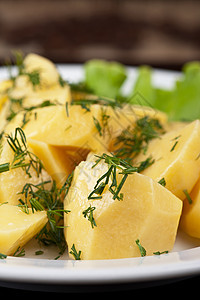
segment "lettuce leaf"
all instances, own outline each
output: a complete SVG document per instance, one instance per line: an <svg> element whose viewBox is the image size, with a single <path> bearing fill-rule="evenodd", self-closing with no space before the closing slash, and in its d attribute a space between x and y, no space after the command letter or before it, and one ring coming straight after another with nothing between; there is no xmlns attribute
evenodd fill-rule
<svg viewBox="0 0 200 300"><path fill-rule="evenodd" d="M120 91L120 89L126 78L127 77L126 72L126 68L122 65L120 63L94 59L89 61L85 63L84 67L85 73L85 79L86 87L92 91L95 94L99 96L109 97L111 98L115 98L119 95Z"/></svg>
<svg viewBox="0 0 200 300"><path fill-rule="evenodd" d="M152 69L145 66L139 67L138 77L135 84L134 88L132 92L129 96L130 98L130 102L153 107L162 111L166 112L171 120L185 120L189 121L200 118L200 62L190 62L184 65L182 69L184 75L178 80L177 80L174 86L171 90L159 89L155 88L152 84Z"/></svg>

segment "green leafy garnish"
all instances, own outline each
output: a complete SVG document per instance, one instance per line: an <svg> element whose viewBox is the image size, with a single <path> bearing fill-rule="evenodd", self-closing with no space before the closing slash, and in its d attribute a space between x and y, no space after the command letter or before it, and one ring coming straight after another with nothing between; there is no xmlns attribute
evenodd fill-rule
<svg viewBox="0 0 200 300"><path fill-rule="evenodd" d="M71 248L71 250L72 251L68 252L74 256L75 260L81 260L81 256L80 258L81 254L81 251L77 252L77 251L74 244L73 244Z"/></svg>
<svg viewBox="0 0 200 300"><path fill-rule="evenodd" d="M13 151L14 153L14 157L12 162L7 162L0 165L0 173L6 172L12 169L18 168L22 168L25 172L31 179L32 176L29 170L33 169L36 173L38 177L43 167L43 165L40 159L34 154L28 150L26 142L26 137L23 131L20 127L15 128L15 132L14 136L12 135L8 135L6 136L8 144Z"/></svg>
<svg viewBox="0 0 200 300"><path fill-rule="evenodd" d="M181 121L185 120L190 121L200 118L200 103L199 99L200 95L200 61L186 63L182 68L183 74L179 79L177 79L172 89L167 90L159 88L154 87L152 81L152 76L153 70L147 66L143 66L139 67L139 71L137 79L133 89L129 96L129 102L133 104L139 104L152 107L162 111L166 112L171 120Z"/></svg>
<svg viewBox="0 0 200 300"><path fill-rule="evenodd" d="M94 225L95 227L97 226L95 220L93 216L93 212L96 208L95 207L91 207L91 204L87 209L82 212L82 213L84 216L86 218L90 221L92 229L93 227L94 229Z"/></svg>
<svg viewBox="0 0 200 300"><path fill-rule="evenodd" d="M146 255L146 250L145 249L141 244L138 238L136 241L135 241L140 251L141 257L147 256Z"/></svg>
<svg viewBox="0 0 200 300"><path fill-rule="evenodd" d="M102 60L91 60L87 62L86 62L84 66L85 72L85 83L88 88L95 94L101 96L115 98L118 96L121 87L126 78L126 70L124 66L119 63L115 62L109 62Z"/></svg>
<svg viewBox="0 0 200 300"><path fill-rule="evenodd" d="M136 172L140 172L142 171L149 166L154 163L154 160L150 157L149 157L144 161L142 161L139 165L135 166L132 165L127 161L123 159L117 157L113 155L109 155L104 153L100 156L96 155L97 159L98 158L92 168L94 168L99 162L103 160L108 166L108 171L101 176L97 181L92 192L88 195L88 200L97 199L101 199L102 195L107 185L110 192L111 192L113 196L113 200L117 199L118 201L123 200L123 193L121 193L121 190L128 176L128 175L132 174ZM123 175L119 183L117 181L117 170L119 171L118 173Z"/></svg>
<svg viewBox="0 0 200 300"><path fill-rule="evenodd" d="M117 138L115 144L115 146L119 145L118 149L115 151L115 155L122 158L133 158L139 154L141 152L145 153L147 149L149 141L150 141L155 138L159 138L162 133L163 135L164 131L164 130L161 124L158 119L152 118L148 117L150 116L145 116L145 117L138 119L134 127L129 127L122 131L122 132Z"/></svg>

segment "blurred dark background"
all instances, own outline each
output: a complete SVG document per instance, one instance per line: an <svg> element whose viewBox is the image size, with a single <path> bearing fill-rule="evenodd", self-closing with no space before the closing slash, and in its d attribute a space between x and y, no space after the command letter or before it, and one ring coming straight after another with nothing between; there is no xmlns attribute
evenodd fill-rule
<svg viewBox="0 0 200 300"><path fill-rule="evenodd" d="M125 64L132 65L148 64L155 67L174 69L180 69L185 62L193 60L200 60L200 1L184 0L175 1L155 0L77 0L0 0L0 64L4 64L5 60L11 56L12 50L21 50L25 53L34 52L45 56L57 63L81 63L92 58L102 58L110 60L116 60Z"/></svg>

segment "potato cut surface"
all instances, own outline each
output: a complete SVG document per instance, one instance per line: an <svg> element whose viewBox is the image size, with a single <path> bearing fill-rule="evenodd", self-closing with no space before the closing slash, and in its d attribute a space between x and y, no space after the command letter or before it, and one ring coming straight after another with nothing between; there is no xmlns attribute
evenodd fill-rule
<svg viewBox="0 0 200 300"><path fill-rule="evenodd" d="M183 190L187 190L189 194L197 181L199 177L200 171L200 159L198 159L199 155L200 143L200 121L197 120L183 127L182 126L176 130L170 131L163 135L159 138L152 140L149 144L148 149L145 155L142 154L137 157L137 161L139 162L145 159L150 156L156 161L152 165L143 171L142 174L146 175L158 181L164 178L166 183L166 188L168 189L178 197L183 200L185 197Z"/></svg>
<svg viewBox="0 0 200 300"><path fill-rule="evenodd" d="M113 196L107 188L102 195L102 199L88 200L88 196L93 189L97 181L108 169L107 164L100 162L97 166L93 168L95 157L90 155L86 161L81 163L76 167L71 188L64 202L64 208L72 212L65 216L65 235L69 250L69 252L74 243L77 251L81 251L82 259L106 259L136 257L141 255L136 241L138 239L147 252L147 256L159 251L168 251L173 248L182 207L182 201L180 200L169 191L149 177L136 173L129 175L122 188L123 200L113 200ZM83 212L91 206L93 209L93 216L97 225L92 228L91 223L88 219L84 217ZM118 180L120 180L120 176L118 173Z"/></svg>
<svg viewBox="0 0 200 300"><path fill-rule="evenodd" d="M29 209L29 214L22 211L19 207L6 204L2 204L0 207L0 253L7 255L12 255L17 249L25 244L32 238L44 227L47 222L47 216L45 211L41 211L32 213L32 209Z"/></svg>

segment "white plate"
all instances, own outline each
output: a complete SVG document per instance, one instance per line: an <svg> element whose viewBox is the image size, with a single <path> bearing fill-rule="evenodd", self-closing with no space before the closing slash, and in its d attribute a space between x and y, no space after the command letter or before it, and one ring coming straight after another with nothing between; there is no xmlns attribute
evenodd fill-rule
<svg viewBox="0 0 200 300"><path fill-rule="evenodd" d="M26 256L21 258L13 257L6 257L8 258L0 261L0 285L17 287L27 288L29 287L41 290L51 289L55 287L59 289L71 290L77 286L81 286L108 285L130 284L137 285L142 282L145 283L161 280L177 279L182 277L200 274L200 240L191 238L179 231L173 251L168 254L149 256L138 258L132 258L112 260L82 261L75 261L69 260L64 256L58 260L52 259L57 256L53 249L46 249L43 255L39 256L35 256L35 251L39 247L33 242L29 243L26 248ZM153 76L153 81L155 85L167 89L172 87L174 82L181 74L177 72L155 70ZM71 82L77 82L83 78L83 71L80 65L59 65L58 68L64 78ZM123 90L125 91L130 90L137 74L137 70L133 68L128 68L128 73L129 79L125 84ZM8 78L6 68L0 68L0 80Z"/></svg>

